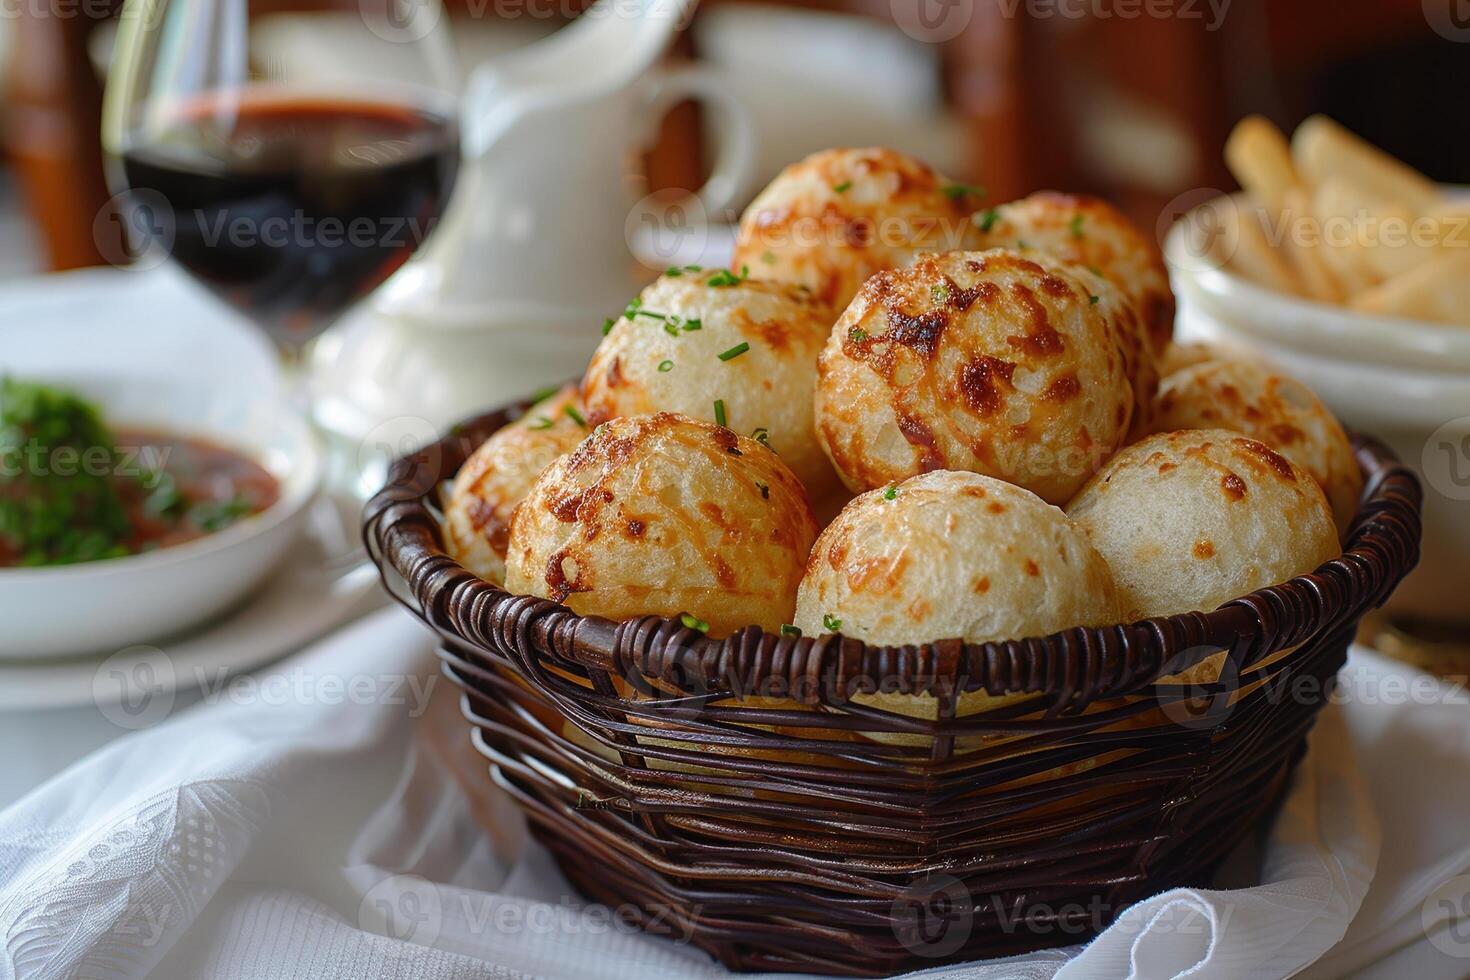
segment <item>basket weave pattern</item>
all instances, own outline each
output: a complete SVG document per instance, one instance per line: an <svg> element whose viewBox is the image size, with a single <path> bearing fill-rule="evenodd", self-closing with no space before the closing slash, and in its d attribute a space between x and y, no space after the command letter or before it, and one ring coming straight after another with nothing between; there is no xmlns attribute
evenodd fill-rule
<svg viewBox="0 0 1470 980"><path fill-rule="evenodd" d="M1355 442L1368 485L1344 554L1310 573L1213 611L998 643L873 647L843 636L779 637L752 628L715 640L656 616L614 623L543 600L509 595L471 575L442 552L435 492L481 441L520 411L512 408L465 423L436 445L398 461L366 512L365 537L390 589L440 636L444 671L465 693L465 711L492 778L523 808L533 830L580 889L655 931L684 935L732 968L872 975L1084 941L1134 901L1176 884L1201 882L1279 798L1363 613L1380 604L1418 559L1420 490L1415 477L1373 441ZM893 713L855 695L875 691L932 695L936 718ZM962 696L977 691L997 698L956 718Z"/></svg>

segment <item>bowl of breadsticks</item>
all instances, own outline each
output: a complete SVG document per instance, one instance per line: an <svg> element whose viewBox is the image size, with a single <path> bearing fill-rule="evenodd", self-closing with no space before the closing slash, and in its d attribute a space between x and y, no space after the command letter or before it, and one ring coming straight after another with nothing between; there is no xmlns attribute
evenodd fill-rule
<svg viewBox="0 0 1470 980"><path fill-rule="evenodd" d="M1289 138L1264 119L1252 116L1239 123L1225 146L1226 162L1244 190L1204 202L1177 223L1167 237L1165 251L1180 309L1179 336L1259 352L1311 387L1347 427L1373 432L1425 478L1425 532L1422 564L1396 594L1390 611L1407 621L1427 619L1470 635L1460 583L1470 571L1470 447L1470 193L1434 182L1322 115L1306 119Z"/></svg>

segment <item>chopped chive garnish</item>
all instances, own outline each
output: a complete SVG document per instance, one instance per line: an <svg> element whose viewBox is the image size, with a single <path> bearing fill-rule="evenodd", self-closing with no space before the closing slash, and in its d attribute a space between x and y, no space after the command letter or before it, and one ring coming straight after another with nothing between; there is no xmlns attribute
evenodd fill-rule
<svg viewBox="0 0 1470 980"><path fill-rule="evenodd" d="M869 336L866 331L859 327L854 327L850 329L848 336L851 341L855 343L860 343L867 340Z"/></svg>
<svg viewBox="0 0 1470 980"><path fill-rule="evenodd" d="M780 634L783 636L791 636L800 637L802 633L801 629L793 625L787 624L782 624L780 628Z"/></svg>
<svg viewBox="0 0 1470 980"><path fill-rule="evenodd" d="M992 207L986 210L980 217L978 222L978 226L982 232L989 232L993 227L999 218L999 213L997 208Z"/></svg>
<svg viewBox="0 0 1470 980"><path fill-rule="evenodd" d="M743 342L717 355L722 362L727 362L736 358L751 350L749 342Z"/></svg>
<svg viewBox="0 0 1470 980"><path fill-rule="evenodd" d="M658 365L657 369L659 373L667 373L675 367L673 360L664 360Z"/></svg>
<svg viewBox="0 0 1470 980"><path fill-rule="evenodd" d="M1017 239L1017 248L1020 250L1025 250L1030 247L1024 239Z"/></svg>
<svg viewBox="0 0 1470 980"><path fill-rule="evenodd" d="M1069 223L1069 228L1071 233L1074 238L1079 238L1083 237L1083 216L1079 214L1073 217Z"/></svg>
<svg viewBox="0 0 1470 980"><path fill-rule="evenodd" d="M757 482L757 486L763 499L769 500L770 496L770 488L766 483Z"/></svg>
<svg viewBox="0 0 1470 980"><path fill-rule="evenodd" d="M761 261L769 265L775 265L778 261L777 257L772 251L766 250L761 256Z"/></svg>
<svg viewBox="0 0 1470 980"><path fill-rule="evenodd" d="M544 416L538 416L536 420L528 426L530 429L539 431L549 429L553 426L553 420Z"/></svg>
<svg viewBox="0 0 1470 980"><path fill-rule="evenodd" d="M723 400L715 400L714 407L715 420L717 424L723 427L727 427L727 417L725 404Z"/></svg>
<svg viewBox="0 0 1470 980"><path fill-rule="evenodd" d="M891 485L884 490L883 499L890 501L895 500L898 495L898 489L896 485Z"/></svg>
<svg viewBox="0 0 1470 980"><path fill-rule="evenodd" d="M944 303L948 301L949 297L949 291L946 285L940 284L932 287L931 294L934 301L940 303Z"/></svg>
<svg viewBox="0 0 1470 980"><path fill-rule="evenodd" d="M742 266L742 273L738 275L728 270L720 269L707 280L707 285L714 287L729 287L739 285L748 275L748 267Z"/></svg>
<svg viewBox="0 0 1470 980"><path fill-rule="evenodd" d="M763 427L759 427L753 431L752 438L767 448L771 448L769 438L769 432L767 428Z"/></svg>
<svg viewBox="0 0 1470 980"><path fill-rule="evenodd" d="M702 329L702 320L698 318L689 318L683 322L681 329L686 332L698 331Z"/></svg>
<svg viewBox="0 0 1470 980"><path fill-rule="evenodd" d="M707 634L710 628L708 623L693 616L687 613L680 614L680 622L684 627L698 632Z"/></svg>
<svg viewBox="0 0 1470 980"><path fill-rule="evenodd" d="M833 186L834 192L840 194L844 193L852 187L852 180L846 180Z"/></svg>
<svg viewBox="0 0 1470 980"><path fill-rule="evenodd" d="M563 410L566 415L580 426L587 428L587 423L585 419L575 406L569 404L565 406Z"/></svg>
<svg viewBox="0 0 1470 980"><path fill-rule="evenodd" d="M675 266L671 266L665 270L665 275L672 277L679 277L683 275L684 271L681 267Z"/></svg>
<svg viewBox="0 0 1470 980"><path fill-rule="evenodd" d="M609 335L615 324L615 320L612 318L605 318L602 327L602 335L605 336Z"/></svg>
<svg viewBox="0 0 1470 980"><path fill-rule="evenodd" d="M1100 301L1100 297L1096 295L1089 295L1089 301L1091 305L1096 305Z"/></svg>
<svg viewBox="0 0 1470 980"><path fill-rule="evenodd" d="M663 325L663 330L671 336L678 336L680 331L680 327L677 321L666 321Z"/></svg>
<svg viewBox="0 0 1470 980"><path fill-rule="evenodd" d="M958 184L951 184L942 188L942 193L951 200L957 200L967 196L984 197L986 192L983 187Z"/></svg>
<svg viewBox="0 0 1470 980"><path fill-rule="evenodd" d="M823 621L823 626L826 631L831 632L835 632L840 631L842 624L842 620L829 614L824 614Z"/></svg>

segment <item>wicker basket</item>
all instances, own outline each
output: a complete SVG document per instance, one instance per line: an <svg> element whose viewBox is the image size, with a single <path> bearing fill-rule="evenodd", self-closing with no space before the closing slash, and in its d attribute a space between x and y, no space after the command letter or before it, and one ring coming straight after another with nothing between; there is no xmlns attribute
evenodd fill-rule
<svg viewBox="0 0 1470 980"><path fill-rule="evenodd" d="M398 462L366 512L365 539L390 589L441 637L444 671L465 691L464 708L492 779L520 804L534 832L580 889L651 931L684 935L732 968L871 975L1079 942L1096 933L1127 905L1169 886L1201 882L1279 798L1364 612L1380 604L1417 561L1421 496L1416 478L1374 441L1355 442L1367 489L1345 553L1312 573L1233 601L1217 611L1002 643L872 647L850 638L772 636L754 627L717 641L655 616L620 623L576 615L551 601L509 595L470 574L441 552L436 490L485 437L519 413L511 408L461 425L442 441ZM937 719L914 718L848 699L874 686L935 697ZM997 695L982 713L954 717L960 693Z"/></svg>

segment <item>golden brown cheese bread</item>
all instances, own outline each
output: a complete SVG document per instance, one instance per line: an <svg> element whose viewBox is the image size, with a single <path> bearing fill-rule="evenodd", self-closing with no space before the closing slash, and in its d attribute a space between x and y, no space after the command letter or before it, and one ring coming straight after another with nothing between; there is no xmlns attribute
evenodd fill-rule
<svg viewBox="0 0 1470 980"><path fill-rule="evenodd" d="M798 594L795 624L808 635L838 631L876 645L904 645L954 638L980 642L1043 636L1079 625L1095 626L1118 622L1120 610L1113 580L1105 561L1061 512L1025 489L971 472L937 471L864 494L853 501L819 537ZM855 694L856 703L918 718L937 718L938 702L932 695ZM956 715L967 716L1027 700L1027 694L992 697L982 691L960 694ZM873 733L872 738L896 744L924 744L927 736Z"/></svg>
<svg viewBox="0 0 1470 980"><path fill-rule="evenodd" d="M1213 609L1233 599L1311 571L1340 552L1328 501L1312 476L1266 445L1237 432L1215 429L1155 434L1117 454L1066 508L1110 566L1129 620Z"/></svg>
<svg viewBox="0 0 1470 980"><path fill-rule="evenodd" d="M755 623L775 632L791 618L795 595L817 528L803 487L772 449L726 428L670 413L616 419L599 426L585 442L547 468L511 521L506 589L562 602L578 613L616 619L687 612L706 623L713 636Z"/></svg>
<svg viewBox="0 0 1470 980"><path fill-rule="evenodd" d="M642 292L603 339L586 372L583 389L589 421L595 425L612 418L666 411L723 423L742 434L757 436L778 452L815 498L833 489L838 481L813 432L813 405L817 359L836 315L802 290L776 283L742 280L725 271L672 270ZM716 419L716 402L720 402L723 419Z"/></svg>
<svg viewBox="0 0 1470 980"><path fill-rule="evenodd" d="M971 470L1021 485L1052 503L1065 502L1124 441L1135 407L1138 370L1127 305L1104 279L1044 257L997 251L920 256L911 267L874 275L836 324L819 361L816 413L817 434L845 483L854 490L872 489L936 469Z"/></svg>
<svg viewBox="0 0 1470 980"><path fill-rule="evenodd" d="M936 471L858 496L819 536L798 593L795 625L808 635L838 631L873 644L900 645L955 638L976 642L1043 636L1078 625L1101 625L1116 621L1119 612L1112 576L1105 561L1061 511L1025 489L970 472Z"/></svg>
<svg viewBox="0 0 1470 980"><path fill-rule="evenodd" d="M1346 433L1333 415L1307 386L1262 363L1232 360L1215 360L1185 368L1166 379L1157 398L1152 420L1154 431L1213 428L1233 429L1268 445L1311 474L1326 494L1340 529L1348 525L1357 512L1363 487L1362 475Z"/></svg>
<svg viewBox="0 0 1470 980"><path fill-rule="evenodd" d="M908 263L917 253L975 247L977 229L971 219L982 203L981 192L941 176L926 164L887 148L865 148L822 151L786 168L749 206L740 222L733 269L748 268L752 276L806 286L822 301L841 311L872 274Z"/></svg>
<svg viewBox="0 0 1470 980"><path fill-rule="evenodd" d="M516 506L526 497L541 471L555 459L572 449L588 434L576 386L568 386L532 407L522 418L503 427L483 443L461 467L455 479L445 514L445 543L448 553L474 574L497 585L503 585L511 519Z"/></svg>
<svg viewBox="0 0 1470 980"><path fill-rule="evenodd" d="M1108 279L1135 307L1143 334L1156 357L1162 355L1173 334L1175 303L1162 254L1156 243L1111 204L1089 196L1042 191L976 216L984 232L980 248L1038 249L1070 264L1082 266Z"/></svg>

